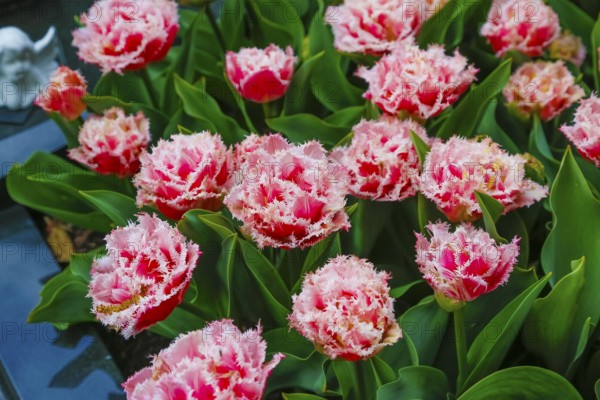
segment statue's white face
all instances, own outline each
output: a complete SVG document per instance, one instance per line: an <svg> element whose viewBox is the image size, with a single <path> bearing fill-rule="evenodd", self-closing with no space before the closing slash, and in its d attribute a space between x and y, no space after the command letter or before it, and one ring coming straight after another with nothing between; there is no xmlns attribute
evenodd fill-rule
<svg viewBox="0 0 600 400"><path fill-rule="evenodd" d="M0 76L1 80L15 83L24 81L29 74L32 64L32 52L28 49L5 49L2 53L0 59Z"/></svg>

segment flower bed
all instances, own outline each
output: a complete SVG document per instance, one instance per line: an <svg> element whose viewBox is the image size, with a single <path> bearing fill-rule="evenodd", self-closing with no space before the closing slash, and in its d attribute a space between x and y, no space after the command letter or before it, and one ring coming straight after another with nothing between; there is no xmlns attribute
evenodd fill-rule
<svg viewBox="0 0 600 400"><path fill-rule="evenodd" d="M63 221L106 234L104 246L73 257L67 269L47 283L29 321L67 325L97 320L128 339L148 330L174 340L123 385L128 398L309 399L488 398L589 398L600 379L596 366L597 293L600 232L595 226L600 217L598 156L600 125L594 113L599 101L590 88L600 89L598 55L600 24L589 17L600 8L587 1L460 1L348 0L335 6L326 1L223 1L217 14L207 0L186 9L169 0L99 1L81 19L73 41L83 61L97 65L104 73L91 94L82 75L63 66L37 100L66 134L71 162L38 152L25 163L13 167L6 184L14 200ZM91 114L84 122L80 115L86 108Z"/></svg>

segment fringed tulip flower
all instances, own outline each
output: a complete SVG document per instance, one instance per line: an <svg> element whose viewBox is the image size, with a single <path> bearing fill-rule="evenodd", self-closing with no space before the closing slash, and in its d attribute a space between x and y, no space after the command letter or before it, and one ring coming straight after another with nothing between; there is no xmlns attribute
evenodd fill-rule
<svg viewBox="0 0 600 400"><path fill-rule="evenodd" d="M331 25L335 37L334 45L338 50L346 52L354 52L378 55L390 51L398 41L414 37L418 32L425 18L426 11L436 5L422 0L415 1L399 0L346 0L342 6L330 6L325 13L325 22Z"/></svg>
<svg viewBox="0 0 600 400"><path fill-rule="evenodd" d="M262 399L267 380L272 371L284 356L280 353L275 354L269 362L265 362L266 356L266 343L261 337L261 326L242 332L230 320L224 319L210 323L202 329L181 335L167 348L154 357L151 365L137 372L123 384L128 400L169 399L234 400L232 399L258 400Z"/></svg>
<svg viewBox="0 0 600 400"><path fill-rule="evenodd" d="M255 135L250 136L237 146L237 155L238 175L234 186L224 202L234 217L243 222L242 231L253 239L261 248L267 246L289 249L298 247L303 248L313 245L330 234L339 230L349 228L348 216L345 211L345 196L344 183L336 165L329 160L325 151L321 144L315 141L296 146L289 143L278 134L273 134L259 138Z"/></svg>
<svg viewBox="0 0 600 400"><path fill-rule="evenodd" d="M431 45L424 51L414 44L405 42L396 45L391 53L384 56L370 69L361 66L356 74L367 81L369 85L364 97L370 100L385 112L392 115L401 114L408 114L421 119L428 119L437 115L456 101L475 79L478 70L472 65L468 65L467 59L455 51L453 56L445 55L443 46Z"/></svg>
<svg viewBox="0 0 600 400"><path fill-rule="evenodd" d="M416 194L416 186L421 169L417 153L411 140L410 131L415 132L424 142L429 142L425 129L415 121L409 119L404 121L385 115L376 121L363 120L353 128L354 136L350 145L334 150L332 157L347 171L349 192L353 195L360 198L383 201L400 201Z"/></svg>
<svg viewBox="0 0 600 400"><path fill-rule="evenodd" d="M103 116L92 116L86 120L80 130L78 138L80 146L69 150L68 154L70 158L83 164L95 171L102 174L115 174L121 177L131 176L138 172L140 167L140 156L146 148L150 140L149 123L141 111L134 115L126 116L122 109L114 107L105 111Z"/></svg>
<svg viewBox="0 0 600 400"><path fill-rule="evenodd" d="M250 48L244 48L236 52L228 51L226 55L226 73L230 81L241 96L256 103L264 103L276 100L285 94L291 82L294 71L294 65L296 61L292 48L288 46L285 51L272 43L266 49Z"/></svg>
<svg viewBox="0 0 600 400"><path fill-rule="evenodd" d="M416 233L417 240L416 245L417 256L416 260L420 270L426 280L436 293L436 297L441 304L448 300L455 303L459 303L471 301L484 294L492 291L502 284L506 283L519 255L519 239L515 237L509 244L497 245L488 233L467 223L459 226L451 233L449 224L443 223L430 223L427 227L431 237L429 240L420 234Z"/></svg>
<svg viewBox="0 0 600 400"><path fill-rule="evenodd" d="M570 141L574 143L576 147L584 157L592 162L598 167L600 167L600 99L593 94L589 99L582 100L576 111L573 126L568 126L564 125L560 129Z"/></svg>
<svg viewBox="0 0 600 400"><path fill-rule="evenodd" d="M549 54L552 59L568 61L579 67L583 64L586 56L586 49L580 37L573 35L570 31L565 31L557 39L553 41L549 48Z"/></svg>
<svg viewBox="0 0 600 400"><path fill-rule="evenodd" d="M197 244L187 241L181 233L167 223L154 216L138 214L138 223L130 222L128 226L115 229L106 238L107 255L92 262L89 296L93 301L92 311L102 323L118 331L126 338L133 336L166 318L177 305L181 302L190 282L192 274L201 253Z"/></svg>
<svg viewBox="0 0 600 400"><path fill-rule="evenodd" d="M489 42L497 57L501 57L510 50L515 50L531 57L537 57L542 55L544 51L560 34L559 18L550 6L546 5L543 0L494 0L486 22L481 29L481 33Z"/></svg>
<svg viewBox="0 0 600 400"><path fill-rule="evenodd" d="M393 300L390 296L387 282L390 277L388 273L376 271L372 263L354 256L339 256L328 261L326 265L305 277L300 294L293 296L293 311L289 318L291 326L316 345L317 349L333 359L338 357L351 361L373 357L386 346L393 345L403 336L394 315Z"/></svg>
<svg viewBox="0 0 600 400"><path fill-rule="evenodd" d="M72 121L76 119L85 111L86 107L83 97L87 92L87 84L85 79L79 71L74 71L65 66L61 66L54 71L50 78L50 82L36 98L35 103L47 112L56 112L66 119Z"/></svg>
<svg viewBox="0 0 600 400"><path fill-rule="evenodd" d="M501 203L505 208L505 213L520 207L528 206L547 196L547 188L525 177L525 166L529 160L522 155L510 155L489 139L471 140L454 136L444 143L435 141L426 157L420 181L420 190L428 199L432 200L451 222L478 220L483 214L475 196L476 191L487 194Z"/></svg>
<svg viewBox="0 0 600 400"><path fill-rule="evenodd" d="M80 18L84 26L73 31L73 45L78 48L78 55L85 62L99 66L105 74L111 70L120 74L125 71L141 69L151 62L158 61L164 58L170 49L179 29L178 19L177 4L171 0L99 0L85 13Z"/></svg>
<svg viewBox="0 0 600 400"><path fill-rule="evenodd" d="M138 190L137 197L137 205L154 205L169 218L179 220L186 211L196 208L215 211L221 208L223 199L230 186L233 169L233 154L224 144L220 137L205 131L189 135L180 134L171 136L169 141L162 140L153 148L151 153L145 153L140 157L141 163L141 169L134 182Z"/></svg>
<svg viewBox="0 0 600 400"><path fill-rule="evenodd" d="M562 61L552 62L538 61L523 64L513 74L503 90L504 96L509 107L519 115L525 118L530 118L532 114L537 113L541 119L546 121L555 118L563 111L582 98L585 94L584 90L575 83L575 79Z"/></svg>

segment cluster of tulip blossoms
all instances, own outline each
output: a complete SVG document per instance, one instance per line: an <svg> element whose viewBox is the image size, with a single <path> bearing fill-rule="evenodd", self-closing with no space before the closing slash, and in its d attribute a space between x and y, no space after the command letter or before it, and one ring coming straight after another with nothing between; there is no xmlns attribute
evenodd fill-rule
<svg viewBox="0 0 600 400"><path fill-rule="evenodd" d="M294 145L277 133L251 135L233 147L225 146L217 131L174 135L149 148L151 136L149 120L140 112L130 116L117 107L87 118L79 133L80 146L69 151L68 157L99 173L131 178L137 190L137 205L154 207L171 220L179 220L186 211L197 208L216 211L225 206L242 224L242 232L261 248L308 248L336 231L351 228L345 209L347 194L369 200L396 202L421 193L433 202L455 227L443 222L430 222L426 234L416 234L417 264L441 304L452 310L506 283L519 254L519 237L498 245L488 233L469 224L483 217L475 192L485 193L503 204L505 212L529 205L547 196L547 188L525 176L526 156L510 155L490 139L467 139L456 136L446 141L430 138L422 124L454 103L476 78L478 69L457 51L448 56L439 44L420 50L414 39L426 17L419 12L402 16L403 0L355 0L339 6L336 24L332 24L337 50L381 56L372 68L360 67L356 74L369 84L364 96L384 111L379 120L363 120L354 127L352 142L329 152L317 141ZM89 295L93 300L93 311L100 321L129 337L164 319L182 300L202 251L159 217L140 212L138 221L114 230L106 238L107 256L94 260ZM338 256L305 277L300 293L294 295L290 325L315 344L316 348L331 358L354 360L370 358L402 337L387 284L389 274L377 271L369 261L352 256ZM151 366L136 373L124 385L129 398L261 398L267 378L283 356L279 353L266 363L266 343L260 338L261 327L241 333L229 319L210 323L203 329L183 335L154 358ZM100 0L94 7L106 11L100 20L81 15L83 26L74 32L74 43L82 60L116 73L143 68L166 55L179 28L176 3L168 0L138 1L137 24L127 23L127 15L113 15L113 0ZM541 0L496 2L481 32L499 57L514 50L535 58L548 48L558 57L580 64L585 52L580 39L567 32L561 34L557 15ZM503 92L507 103L520 115L552 119L585 95L561 60L527 62L516 70ZM284 96L294 73L296 58L291 47L282 49L273 44L264 49L246 48L226 54L225 73L241 97L261 104ZM62 66L54 73L50 89L38 97L37 104L70 120L78 119L85 108L86 81L79 73ZM581 102L572 125L561 129L585 157L600 166L600 99L593 96ZM411 131L431 148L421 165L410 135ZM538 11L534 22L513 17L527 3Z"/></svg>

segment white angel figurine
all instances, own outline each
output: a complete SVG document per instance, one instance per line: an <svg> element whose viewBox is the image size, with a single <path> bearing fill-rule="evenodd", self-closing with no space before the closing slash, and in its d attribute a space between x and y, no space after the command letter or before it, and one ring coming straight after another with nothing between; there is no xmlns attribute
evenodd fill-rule
<svg viewBox="0 0 600 400"><path fill-rule="evenodd" d="M56 34L56 29L51 26L43 38L35 43L22 31L15 27L0 28L0 107L6 107L10 110L20 110L30 107L38 93L50 82L50 75L58 66L56 59L58 52Z"/></svg>

